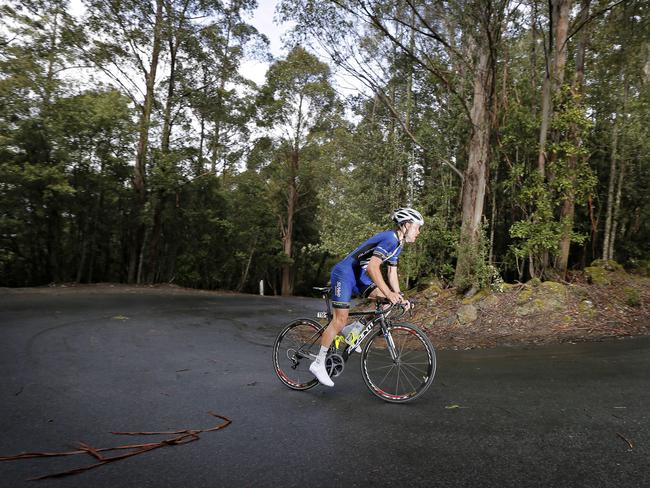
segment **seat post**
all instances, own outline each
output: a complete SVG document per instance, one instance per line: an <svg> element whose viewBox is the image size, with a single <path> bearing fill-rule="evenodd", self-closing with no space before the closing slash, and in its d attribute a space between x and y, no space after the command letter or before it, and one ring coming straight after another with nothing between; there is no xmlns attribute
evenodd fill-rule
<svg viewBox="0 0 650 488"><path fill-rule="evenodd" d="M326 310L328 321L332 320L333 316L331 304L331 287L313 287L314 291L320 292L326 304Z"/></svg>
<svg viewBox="0 0 650 488"><path fill-rule="evenodd" d="M326 304L326 308L328 317L328 321L331 321L333 318L333 314L331 306L331 287L325 294L324 292L324 297Z"/></svg>

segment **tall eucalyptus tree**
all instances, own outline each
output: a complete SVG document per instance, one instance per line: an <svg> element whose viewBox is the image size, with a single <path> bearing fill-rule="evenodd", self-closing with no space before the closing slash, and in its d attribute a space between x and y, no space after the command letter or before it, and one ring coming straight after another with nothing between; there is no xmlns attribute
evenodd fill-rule
<svg viewBox="0 0 650 488"><path fill-rule="evenodd" d="M481 232L490 153L490 145L494 107L495 72L502 36L511 12L511 0L474 0L467 2L452 1L437 3L412 1L320 0L303 0L298 2L288 1L282 3L281 10L285 17L297 20L299 28L309 36L318 40L320 46L328 51L334 62L346 69L372 88L382 101L388 104L405 132L417 145L423 145L405 123L400 110L392 105L377 76L378 62L365 51L369 32L384 39L429 73L432 83L442 88L444 95L438 100L441 107L457 104L464 115L469 129L466 138L466 143L462 153L440 158L441 163L450 167L462 180L461 226L455 282L459 288L465 289L477 284L476 272L480 258ZM451 161L466 160L466 168L462 172ZM434 148L424 147L425 152L435 153Z"/></svg>
<svg viewBox="0 0 650 488"><path fill-rule="evenodd" d="M330 84L330 68L303 48L299 46L291 50L286 59L275 62L268 71L265 84L262 88L260 98L260 124L272 129L275 136L280 142L284 184L285 204L277 216L280 226L284 252L286 260L282 266L282 295L291 295L293 290L292 271L295 219L304 195L305 181L302 181L305 168L302 161L303 151L307 143L309 132L337 109L336 96Z"/></svg>
<svg viewBox="0 0 650 488"><path fill-rule="evenodd" d="M152 2L144 2L133 0L108 1L104 0L87 0L89 26L94 35L86 56L119 85L138 108L138 137L132 183L135 194L132 218L134 225L129 253L128 282L135 282L142 267L145 245L145 209L148 201L147 184L147 166L150 156L150 135L153 113L156 100L156 84L160 61L165 45L164 40L166 19L164 0L156 0Z"/></svg>

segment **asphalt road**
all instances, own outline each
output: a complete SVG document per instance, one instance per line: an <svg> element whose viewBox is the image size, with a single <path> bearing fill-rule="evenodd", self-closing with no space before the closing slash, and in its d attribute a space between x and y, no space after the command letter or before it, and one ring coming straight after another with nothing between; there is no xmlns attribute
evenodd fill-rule
<svg viewBox="0 0 650 488"><path fill-rule="evenodd" d="M0 456L27 451L64 451L80 440L96 448L153 441L147 437L123 438L110 431L155 431L210 428L220 422L206 414L210 411L232 418L232 425L220 431L203 433L197 442L156 450L70 477L33 482L25 479L94 463L90 455L0 462L0 487L266 487L286 486L587 487L650 487L650 338L524 349L504 348L483 351L439 352L436 382L422 398L405 405L386 404L369 393L360 377L358 356L350 361L333 389L318 387L306 392L290 391L275 378L271 361L271 347L275 336L287 320L320 310L319 300L193 293L57 290L46 292L0 290Z"/></svg>

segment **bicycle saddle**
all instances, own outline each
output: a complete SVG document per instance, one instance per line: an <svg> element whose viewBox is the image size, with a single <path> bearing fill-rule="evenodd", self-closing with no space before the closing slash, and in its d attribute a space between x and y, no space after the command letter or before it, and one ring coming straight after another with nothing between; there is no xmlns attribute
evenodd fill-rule
<svg viewBox="0 0 650 488"><path fill-rule="evenodd" d="M327 286L329 287L313 287L313 289L314 291L328 295L331 293L331 287Z"/></svg>

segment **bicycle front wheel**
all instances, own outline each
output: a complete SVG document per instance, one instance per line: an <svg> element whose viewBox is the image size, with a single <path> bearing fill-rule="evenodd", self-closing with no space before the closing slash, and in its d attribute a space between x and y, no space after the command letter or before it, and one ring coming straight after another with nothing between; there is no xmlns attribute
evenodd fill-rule
<svg viewBox="0 0 650 488"><path fill-rule="evenodd" d="M309 370L312 359L317 355L320 349L320 338L322 334L322 327L319 323L309 319L298 319L285 327L278 336L273 346L273 361L275 372L282 383L294 390L306 390L317 385L318 381Z"/></svg>
<svg viewBox="0 0 650 488"><path fill-rule="evenodd" d="M435 351L428 337L418 328L410 324L389 324L386 337L380 328L368 339L362 351L361 370L364 381L371 392L386 402L400 403L412 400L423 394L432 384L436 369L436 358ZM391 348L395 355L391 354Z"/></svg>

